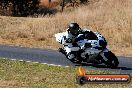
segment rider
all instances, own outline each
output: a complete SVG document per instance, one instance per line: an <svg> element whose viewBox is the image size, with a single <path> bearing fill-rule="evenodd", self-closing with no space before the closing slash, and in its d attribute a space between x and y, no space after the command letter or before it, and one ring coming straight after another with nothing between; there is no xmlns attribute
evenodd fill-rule
<svg viewBox="0 0 132 88"><path fill-rule="evenodd" d="M99 37L103 37L103 36L96 32L95 33L89 30L81 29L77 23L70 23L68 28L66 32L64 32L64 36L62 41L62 45L63 44L66 46L67 44L68 48L67 46L66 48L66 52L61 48L59 48L59 51L66 55L70 60L76 60L74 59L78 60L78 58L74 58L77 56L74 54L75 50L73 51L69 48L74 47L80 46L79 47L81 46L77 44L77 42L84 39L93 40L97 40L101 41L100 45L101 46L103 47L106 46L106 43L102 42L103 41L105 41L105 39L103 40L100 39L104 39ZM89 44L87 44L86 47L91 47L91 45ZM78 50L75 51L82 51L80 53L84 52L83 51L82 49ZM79 35L80 35L82 36L78 38Z"/></svg>
<svg viewBox="0 0 132 88"><path fill-rule="evenodd" d="M71 60L77 61L77 59L75 60L75 56L76 57L74 53L75 51L76 50L73 51L69 48L76 47L78 46L75 40L77 39L75 38L79 35L80 31L80 28L78 24L76 23L70 23L67 30L65 31L67 32L63 32L64 36L62 42L63 45L68 46L66 48L66 52L61 48L59 48L59 51L66 55L68 58L69 59ZM76 51L78 51L77 49Z"/></svg>

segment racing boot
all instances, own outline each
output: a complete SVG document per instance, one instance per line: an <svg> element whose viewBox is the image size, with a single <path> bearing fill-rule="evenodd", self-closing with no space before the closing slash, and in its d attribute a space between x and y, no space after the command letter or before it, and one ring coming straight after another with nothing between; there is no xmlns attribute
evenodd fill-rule
<svg viewBox="0 0 132 88"><path fill-rule="evenodd" d="M67 57L71 62L79 64L81 63L79 59L72 53L68 53L67 56Z"/></svg>
<svg viewBox="0 0 132 88"><path fill-rule="evenodd" d="M64 49L60 48L59 47L58 51L65 55L66 55L66 53Z"/></svg>

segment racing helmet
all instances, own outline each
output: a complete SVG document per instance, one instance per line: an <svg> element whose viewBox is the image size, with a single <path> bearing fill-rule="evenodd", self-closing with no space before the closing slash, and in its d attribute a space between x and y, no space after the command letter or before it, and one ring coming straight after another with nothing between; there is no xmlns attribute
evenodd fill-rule
<svg viewBox="0 0 132 88"><path fill-rule="evenodd" d="M80 28L78 24L76 23L70 23L68 28L68 32L69 32L73 35L78 35L79 34L79 30Z"/></svg>

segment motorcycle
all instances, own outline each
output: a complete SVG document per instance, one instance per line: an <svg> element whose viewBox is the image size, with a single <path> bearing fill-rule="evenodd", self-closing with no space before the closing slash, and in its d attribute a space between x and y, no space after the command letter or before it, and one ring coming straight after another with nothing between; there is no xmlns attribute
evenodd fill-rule
<svg viewBox="0 0 132 88"><path fill-rule="evenodd" d="M97 35L98 39L93 40L87 39L81 39L81 38L82 34L79 34L77 38L75 39L79 39L81 40L79 40L75 43L80 46L74 47L73 48L72 44L67 44L69 45L62 44L63 39L64 35L64 33L59 33L55 34L56 41L63 45L63 48L61 48L58 50L62 52L60 53L62 53L66 56L67 60L68 58L71 62L80 64L85 63L100 64L104 64L108 67L112 68L116 68L117 67L119 63L118 59L115 55L115 54L110 51L110 50L106 48L106 46L101 47L100 45L102 44L99 44L103 42L104 44L105 39L104 41L104 37L97 33L94 33ZM76 59L70 59L67 57L69 56L65 53L69 51L72 51L76 57L74 58Z"/></svg>

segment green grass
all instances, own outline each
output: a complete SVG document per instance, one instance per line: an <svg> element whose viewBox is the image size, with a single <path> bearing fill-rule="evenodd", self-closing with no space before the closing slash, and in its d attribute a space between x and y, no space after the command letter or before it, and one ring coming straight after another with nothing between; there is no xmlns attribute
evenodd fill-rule
<svg viewBox="0 0 132 88"><path fill-rule="evenodd" d="M76 84L76 77L78 70L78 68L76 67L67 67L69 68L63 67L52 66L36 63L23 62L17 61L12 61L5 59L1 58L0 61L0 88L81 88L114 88L112 87L119 88L132 88L132 83L128 84L86 84L82 86ZM87 70L87 73L90 74L101 74L110 73L112 72L104 71L99 71L91 70Z"/></svg>

